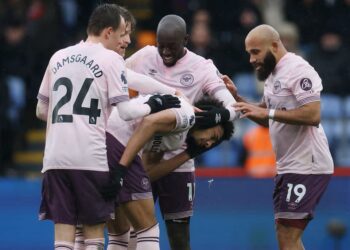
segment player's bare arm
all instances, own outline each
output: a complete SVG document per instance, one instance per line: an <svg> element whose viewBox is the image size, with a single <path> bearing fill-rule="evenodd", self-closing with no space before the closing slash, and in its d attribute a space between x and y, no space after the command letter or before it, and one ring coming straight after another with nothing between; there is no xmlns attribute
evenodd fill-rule
<svg viewBox="0 0 350 250"><path fill-rule="evenodd" d="M317 126L320 122L320 101L315 101L317 102L312 102L304 105L298 108L290 110L275 110L273 117L271 117L270 110L266 108L259 107L249 103L239 103L235 104L236 109L242 112L244 114L240 117L246 117L252 120L261 124L260 122L267 122L269 118L279 122L295 125L304 125Z"/></svg>
<svg viewBox="0 0 350 250"><path fill-rule="evenodd" d="M130 139L120 160L120 164L124 166L129 166L137 154L149 140L153 137L155 133L164 133L172 131L176 125L176 116L174 112L170 110L165 110L160 112L152 114L143 118L143 120L139 126L135 131Z"/></svg>
<svg viewBox="0 0 350 250"><path fill-rule="evenodd" d="M48 111L48 106L50 106L46 103L40 100L38 100L36 108L36 114L37 118L43 121L47 121Z"/></svg>

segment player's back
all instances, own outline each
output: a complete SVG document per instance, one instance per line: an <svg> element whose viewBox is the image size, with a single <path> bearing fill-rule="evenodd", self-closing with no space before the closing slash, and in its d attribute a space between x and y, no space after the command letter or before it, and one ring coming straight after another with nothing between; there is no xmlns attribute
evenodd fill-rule
<svg viewBox="0 0 350 250"><path fill-rule="evenodd" d="M123 70L124 65L123 60L118 54L110 50L105 49L102 44L84 42L78 44L61 50L53 54L48 67L42 85L47 85L49 102L49 109L47 123L47 136L44 160L44 170L53 168L58 169L80 169L100 171L108 171L108 167L106 157L105 132L107 120L111 111L110 103L114 100L123 97L120 93L113 90L109 83L113 78L110 73L114 70ZM41 88L41 92L45 93Z"/></svg>

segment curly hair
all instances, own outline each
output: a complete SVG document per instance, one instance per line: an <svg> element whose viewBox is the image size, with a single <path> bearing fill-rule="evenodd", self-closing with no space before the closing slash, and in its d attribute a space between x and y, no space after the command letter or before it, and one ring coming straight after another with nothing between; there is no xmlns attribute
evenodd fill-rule
<svg viewBox="0 0 350 250"><path fill-rule="evenodd" d="M212 97L206 96L205 96L201 98L201 99L194 103L194 106L199 107L197 108L212 106L219 108L224 108L223 103L220 101ZM229 140L232 136L234 132L234 125L232 121L227 121L216 124L222 126L224 132L222 137L221 140ZM191 130L195 130L204 129L204 128L195 123Z"/></svg>

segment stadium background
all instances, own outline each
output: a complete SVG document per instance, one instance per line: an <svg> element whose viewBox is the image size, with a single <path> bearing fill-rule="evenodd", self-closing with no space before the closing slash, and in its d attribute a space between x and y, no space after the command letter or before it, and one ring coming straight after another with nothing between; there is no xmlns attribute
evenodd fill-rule
<svg viewBox="0 0 350 250"><path fill-rule="evenodd" d="M130 9L138 22L128 54L148 44L154 44L156 25L162 16L172 13L180 15L187 21L190 35L189 49L214 61L221 73L229 75L234 81L242 95L258 102L263 85L256 81L244 49L244 37L251 28L262 23L271 24L278 30L288 50L303 56L314 66L323 79L322 106L322 121L336 166L336 174L316 212L316 220L311 223L304 237L306 249L348 249L350 241L348 232L338 240L334 240L329 233L329 223L350 227L350 110L350 33L350 0L237 0L233 1L187 0L129 0L125 1L113 1ZM0 217L0 224L3 229L0 235L0 249L49 249L52 242L52 228L50 222L37 222L37 211L40 198L40 173L46 126L35 118L36 95L49 58L55 51L85 38L85 29L88 17L95 5L103 1L85 0L0 0ZM247 174L243 166L247 154L242 139L255 125L247 120L236 121L236 131L232 140L209 152L198 159L198 176L195 213L192 226L192 237L193 249L277 249L273 228L273 218L271 201L273 182L271 178L255 179ZM167 249L164 230L162 230L162 249Z"/></svg>

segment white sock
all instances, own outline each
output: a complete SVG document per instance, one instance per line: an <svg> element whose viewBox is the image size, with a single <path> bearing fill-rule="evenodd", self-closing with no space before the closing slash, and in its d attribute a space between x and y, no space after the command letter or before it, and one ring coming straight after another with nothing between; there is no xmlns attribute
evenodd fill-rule
<svg viewBox="0 0 350 250"><path fill-rule="evenodd" d="M77 225L75 235L74 250L85 250L84 239L83 231L82 226L83 225Z"/></svg>
<svg viewBox="0 0 350 250"><path fill-rule="evenodd" d="M84 244L85 242L85 250L103 250L104 248L104 238L97 238L93 239L85 239Z"/></svg>
<svg viewBox="0 0 350 250"><path fill-rule="evenodd" d="M55 241L54 244L54 249L57 250L73 250L74 248L74 244L73 242L61 241Z"/></svg>
<svg viewBox="0 0 350 250"><path fill-rule="evenodd" d="M128 248L126 249L131 250L136 250L137 242L137 235L135 231L134 232L133 228L131 228L129 241L128 246Z"/></svg>
<svg viewBox="0 0 350 250"><path fill-rule="evenodd" d="M127 250L128 248L128 243L130 234L130 230L126 232L121 234L114 234L108 233L108 245L107 250Z"/></svg>
<svg viewBox="0 0 350 250"><path fill-rule="evenodd" d="M136 232L137 234L137 245L136 250L159 250L159 225L158 223L153 226L149 228Z"/></svg>

